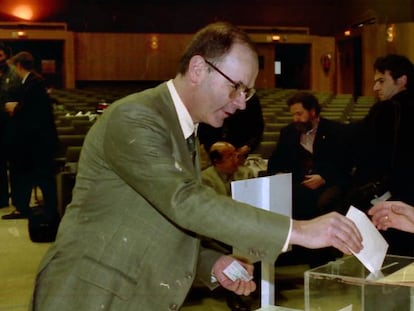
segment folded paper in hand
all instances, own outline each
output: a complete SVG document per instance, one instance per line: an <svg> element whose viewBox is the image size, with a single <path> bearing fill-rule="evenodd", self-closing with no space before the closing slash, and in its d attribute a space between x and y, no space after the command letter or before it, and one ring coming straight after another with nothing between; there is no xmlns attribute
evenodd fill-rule
<svg viewBox="0 0 414 311"><path fill-rule="evenodd" d="M249 281L253 278L252 276L248 274L247 270L237 261L233 261L232 263L223 270L223 272L227 277L233 281L235 281L239 279L243 281Z"/></svg>
<svg viewBox="0 0 414 311"><path fill-rule="evenodd" d="M388 248L388 244L367 216L361 211L355 207L351 206L346 215L350 219L355 223L361 234L363 239L363 249L358 253L352 252L371 273L375 273L377 271L381 269Z"/></svg>

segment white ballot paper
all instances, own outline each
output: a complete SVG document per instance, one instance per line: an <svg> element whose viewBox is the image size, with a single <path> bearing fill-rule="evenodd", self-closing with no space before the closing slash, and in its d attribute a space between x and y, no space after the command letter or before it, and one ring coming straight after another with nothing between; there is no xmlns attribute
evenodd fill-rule
<svg viewBox="0 0 414 311"><path fill-rule="evenodd" d="M353 206L351 206L347 212L346 216L354 222L358 228L361 233L363 240L363 249L358 253L353 253L372 274L381 269L388 248L388 244L370 220L363 212Z"/></svg>
<svg viewBox="0 0 414 311"><path fill-rule="evenodd" d="M237 261L233 261L231 264L226 267L223 271L224 274L233 281L237 281L235 280L240 279L243 281L250 281L254 277L249 275L246 269Z"/></svg>

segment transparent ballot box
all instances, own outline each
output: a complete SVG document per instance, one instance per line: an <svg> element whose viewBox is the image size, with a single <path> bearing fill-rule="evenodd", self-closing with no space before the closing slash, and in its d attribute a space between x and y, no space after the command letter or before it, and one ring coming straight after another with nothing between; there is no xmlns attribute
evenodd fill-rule
<svg viewBox="0 0 414 311"><path fill-rule="evenodd" d="M414 258L388 255L386 256L383 264L381 270L375 273L370 273L356 257L352 256L345 257L305 272L305 311L391 311L414 311L414 284L413 277L414 263Z"/></svg>

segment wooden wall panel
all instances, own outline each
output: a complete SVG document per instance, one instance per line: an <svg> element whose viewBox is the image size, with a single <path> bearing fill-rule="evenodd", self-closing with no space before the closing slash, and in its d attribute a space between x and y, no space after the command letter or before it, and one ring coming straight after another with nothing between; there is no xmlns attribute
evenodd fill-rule
<svg viewBox="0 0 414 311"><path fill-rule="evenodd" d="M55 40L63 41L64 45L62 70L64 87L69 88L75 87L75 80L76 80L74 68L74 33L64 30L47 30L31 29L29 28L24 31L25 35L21 37L16 36L17 32L21 30L17 25L16 28L0 29L0 40L11 41L25 41L48 40L54 41Z"/></svg>
<svg viewBox="0 0 414 311"><path fill-rule="evenodd" d="M76 74L77 80L103 81L128 80L166 80L175 76L178 62L182 52L192 35L180 34L129 34L107 33L77 33L75 41L76 65Z"/></svg>
<svg viewBox="0 0 414 311"><path fill-rule="evenodd" d="M188 34L129 34L107 33L75 33L75 48L76 60L75 65L76 79L80 81L132 81L143 80L160 81L169 79L175 76L178 62L182 52L192 36ZM334 72L335 64L334 38L303 35L290 35L287 43L311 43L311 89L318 91L334 91ZM263 40L256 36L253 39L257 45L259 54L262 58L264 66L260 71L256 83L256 88L271 88L275 86L274 66L275 50L274 42L269 42L268 36ZM326 53L332 53L332 67L328 74L324 72L320 64L320 57ZM152 40L155 36L157 39L158 49L151 49Z"/></svg>
<svg viewBox="0 0 414 311"><path fill-rule="evenodd" d="M263 67L260 68L255 87L258 88L275 88L274 60L275 62L275 48L274 44L264 43L258 43L257 46L258 53L262 63Z"/></svg>
<svg viewBox="0 0 414 311"><path fill-rule="evenodd" d="M310 67L311 66L310 89L322 92L334 92L336 87L335 82L335 58L335 37L325 37L309 35L290 34L288 35L283 35L281 40L276 43L281 44L285 43L290 44L311 44L311 53L310 57L311 61ZM275 86L274 68L275 52L275 43L272 39L272 34L268 33L256 33L251 35L252 40L258 45L259 54L263 55L265 59L265 69L260 72L256 84L257 88L266 88ZM321 56L329 52L332 56L332 61L331 70L327 73L323 70L320 62Z"/></svg>
<svg viewBox="0 0 414 311"><path fill-rule="evenodd" d="M387 27L390 25L381 24L364 27L362 34L362 49L363 71L363 87L362 85L363 95L373 95L372 86L373 88L373 74L374 76L373 64L376 58L380 56L383 56L389 53L395 53L405 55L414 63L414 42L412 39L414 35L414 23L398 23L394 25L395 27L395 36L392 42L387 42Z"/></svg>
<svg viewBox="0 0 414 311"><path fill-rule="evenodd" d="M311 89L315 91L324 92L335 92L336 59L335 50L335 39L332 37L327 37L311 36L311 42L312 46L311 53ZM331 66L329 71L325 72L322 67L321 60L322 56L326 54L331 54Z"/></svg>
<svg viewBox="0 0 414 311"><path fill-rule="evenodd" d="M401 51L401 53L410 58L411 61L414 62L414 23L398 23L400 24L395 24L395 48L397 51Z"/></svg>
<svg viewBox="0 0 414 311"><path fill-rule="evenodd" d="M364 26L362 33L362 95L368 96L370 95L374 95L373 90L373 83L374 75L373 64L376 58L384 55L387 53L386 48L385 29L385 25L372 25L370 26Z"/></svg>

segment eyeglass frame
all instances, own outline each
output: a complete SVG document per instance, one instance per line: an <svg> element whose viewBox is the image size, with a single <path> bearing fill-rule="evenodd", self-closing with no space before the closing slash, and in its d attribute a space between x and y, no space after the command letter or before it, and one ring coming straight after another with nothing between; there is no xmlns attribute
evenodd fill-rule
<svg viewBox="0 0 414 311"><path fill-rule="evenodd" d="M244 83L240 82L236 82L228 76L217 67L209 61L208 60L204 58L204 61L212 68L227 80L232 84L235 90L236 94L239 89L239 94L236 96L238 96L242 93L244 93L245 97L245 101L247 101L252 98L256 91L255 88L248 88Z"/></svg>

